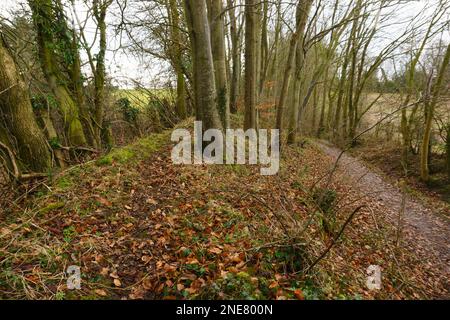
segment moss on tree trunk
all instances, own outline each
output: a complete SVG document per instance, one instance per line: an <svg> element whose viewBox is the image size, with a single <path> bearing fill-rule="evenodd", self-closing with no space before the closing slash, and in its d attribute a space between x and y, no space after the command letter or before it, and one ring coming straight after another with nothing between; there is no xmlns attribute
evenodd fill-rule
<svg viewBox="0 0 450 320"><path fill-rule="evenodd" d="M33 112L31 103L26 84L18 71L15 63L12 57L0 41L0 108L7 121L7 125L9 130L14 136L17 142L19 156L22 163L31 170L39 172L46 172L51 166L51 155L45 137L38 126Z"/></svg>
<svg viewBox="0 0 450 320"><path fill-rule="evenodd" d="M37 33L37 38L40 62L45 78L57 101L65 122L66 132L68 140L71 145L80 146L86 144L86 140L79 114L79 107L71 96L68 88L63 79L60 68L55 60L55 54L54 50L55 46L53 36L54 31L53 28L54 15L52 11L52 4L51 0L28 0L33 13L33 18Z"/></svg>

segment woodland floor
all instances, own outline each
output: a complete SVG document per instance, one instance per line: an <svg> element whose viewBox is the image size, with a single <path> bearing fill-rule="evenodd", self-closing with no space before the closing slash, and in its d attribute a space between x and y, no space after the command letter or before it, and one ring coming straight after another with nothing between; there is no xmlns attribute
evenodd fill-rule
<svg viewBox="0 0 450 320"><path fill-rule="evenodd" d="M260 176L258 166L225 165L221 166L190 166L172 165L170 158L170 131L145 138L130 146L120 149L94 162L75 167L53 179L52 183L41 184L33 193L14 202L0 215L0 298L99 299L172 299L176 298L233 299L390 299L449 298L449 224L409 196L405 197L404 225L397 244L398 226L397 221L402 195L397 189L372 172L366 173L366 167L358 160L345 156L332 179L327 179L338 151L322 143L306 140L301 146L284 148L280 173L275 176ZM79 265L82 272L82 290L67 290L64 272L69 265ZM379 265L382 269L382 290L369 290L366 286L366 270L369 265ZM324 258L305 275L307 268L326 249L351 213L363 206L349 223L343 234ZM317 190L326 190L337 198L330 209L317 200Z"/></svg>

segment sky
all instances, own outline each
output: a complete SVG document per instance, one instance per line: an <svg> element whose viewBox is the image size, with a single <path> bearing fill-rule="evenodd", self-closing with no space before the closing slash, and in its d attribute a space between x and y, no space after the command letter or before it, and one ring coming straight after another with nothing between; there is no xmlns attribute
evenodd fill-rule
<svg viewBox="0 0 450 320"><path fill-rule="evenodd" d="M108 30L108 50L106 54L106 61L107 73L113 80L113 84L125 88L131 88L135 86L130 79L134 79L143 83L148 87L152 87L154 85L152 80L156 79L158 70L147 67L150 66L158 66L161 62L147 60L146 63L126 52L126 50L115 50L121 45L114 35L114 31L110 28ZM11 18L10 12L16 8L20 8L21 3L28 7L25 0L0 0L0 16L5 16ZM94 42L96 25L92 19L89 19L86 26L85 33L88 43ZM75 9L81 22L85 20L87 9L79 0L75 2ZM84 65L83 70L87 75L91 73L88 65ZM82 61L87 61L87 56L82 49L81 55ZM107 15L107 22L114 18L112 15ZM93 49L93 55L97 52L96 45Z"/></svg>

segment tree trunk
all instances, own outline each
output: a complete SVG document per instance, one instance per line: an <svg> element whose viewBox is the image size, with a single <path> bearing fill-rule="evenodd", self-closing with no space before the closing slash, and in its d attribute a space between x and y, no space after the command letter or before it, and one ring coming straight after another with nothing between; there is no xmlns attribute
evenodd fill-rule
<svg viewBox="0 0 450 320"><path fill-rule="evenodd" d="M46 139L37 124L32 108L26 84L18 71L15 63L12 57L4 46L0 38L0 108L7 121L7 125L17 142L20 159L29 169L38 172L47 172L51 167L51 156Z"/></svg>
<svg viewBox="0 0 450 320"><path fill-rule="evenodd" d="M53 122L51 118L50 113L48 108L44 109L39 109L38 113L43 124L44 130L49 141L58 141L58 136L53 124ZM61 149L55 146L54 148L53 146L53 150L56 160L56 161L60 168L63 169L66 167L66 163L64 157L64 155Z"/></svg>
<svg viewBox="0 0 450 320"><path fill-rule="evenodd" d="M255 70L256 78L255 105L256 117L255 115L256 123L256 129L258 122L258 111L256 108L260 99L259 94L259 88L261 80L261 74L262 54L262 50L261 46L262 44L261 40L262 30L262 1L254 1L254 21L255 43L255 58L256 56L255 64L256 62Z"/></svg>
<svg viewBox="0 0 450 320"><path fill-rule="evenodd" d="M183 70L183 66L181 46L180 23L180 19L176 0L169 0L169 9L171 20L171 31L172 45L173 49L171 54L174 67L175 71L177 75L177 94L176 111L177 115L180 119L184 119L187 115L186 110L186 87L184 75Z"/></svg>
<svg viewBox="0 0 450 320"><path fill-rule="evenodd" d="M349 41L346 51L344 55L344 59L342 67L341 74L338 85L338 93L334 123L333 127L334 135L335 137L339 137L342 131L340 127L341 125L341 118L343 122L347 120L343 116L341 117L343 107L345 92L345 84L347 77L347 71L349 60L350 43Z"/></svg>
<svg viewBox="0 0 450 320"><path fill-rule="evenodd" d="M241 61L240 54L239 46L240 38L240 33L238 29L235 11L234 4L232 0L228 0L230 23L231 47L232 70L231 74L230 91L230 112L236 115L237 111L237 105L239 90L239 83L241 71L240 70Z"/></svg>
<svg viewBox="0 0 450 320"><path fill-rule="evenodd" d="M246 0L245 3L245 73L245 94L244 98L245 110L244 129L256 128L256 109L257 63L256 32L255 28L256 20L256 0Z"/></svg>
<svg viewBox="0 0 450 320"><path fill-rule="evenodd" d="M80 120L83 126L84 133L90 145L97 149L100 146L99 141L96 141L95 136L94 129L90 113L87 105L83 84L83 79L81 71L81 61L78 46L78 37L75 29L70 29L68 25L63 5L62 5L61 0L56 0L54 6L56 22L59 26L56 31L57 41L62 42L62 46L68 51L67 57L61 61L64 69L69 76L70 80L68 84L68 89L72 91L76 104L79 106Z"/></svg>
<svg viewBox="0 0 450 320"><path fill-rule="evenodd" d="M358 36L358 32L360 28L360 23L359 18L361 11L361 1L359 0L356 4L355 12L355 16L352 27L349 42L350 40L350 61L351 59L349 74L347 78L348 83L348 87L347 98L348 104L346 104L347 116L348 118L344 120L346 124L348 123L348 137L352 141L355 136L356 132L355 116L357 107L354 102L355 82L358 55L359 47ZM347 129L345 133L347 136ZM361 22L362 27L363 22ZM347 128L347 125L344 126Z"/></svg>
<svg viewBox="0 0 450 320"><path fill-rule="evenodd" d="M105 57L107 45L106 30L106 22L105 22L107 10L110 2L104 2L97 0L93 1L94 16L96 20L99 31L99 51L96 60L96 66L94 74L94 100L95 110L94 114L95 124L94 129L96 140L100 142L102 141L102 135L104 118L105 102L105 80L106 76L105 65Z"/></svg>
<svg viewBox="0 0 450 320"><path fill-rule="evenodd" d="M273 77L274 84L271 88L270 97L274 99L277 95L278 82L279 74L278 70L279 64L279 46L282 23L281 10L281 1L279 1L276 6L277 16L275 28L275 33L273 47L273 53L274 51L273 58L270 73Z"/></svg>
<svg viewBox="0 0 450 320"><path fill-rule="evenodd" d="M186 20L188 25L192 50L193 61L194 85L194 89L197 118L203 122L203 129L206 130L213 128L221 129L222 128L216 102L216 94L214 70L211 43L210 29L208 20L206 0L184 0Z"/></svg>
<svg viewBox="0 0 450 320"><path fill-rule="evenodd" d="M447 176L449 183L450 181L450 123L448 123L446 129L446 162Z"/></svg>
<svg viewBox="0 0 450 320"><path fill-rule="evenodd" d="M298 2L296 17L296 30L294 34L292 34L290 44L288 56L286 63L285 71L283 81L279 95L279 101L278 99L277 109L276 128L281 130L285 105L292 71L294 63L295 53L299 39L303 39L304 34L309 12L312 6L313 0L307 0Z"/></svg>
<svg viewBox="0 0 450 320"><path fill-rule="evenodd" d="M414 93L414 81L416 70L416 66L418 63L432 32L432 29L439 19L440 15L439 13L439 9L434 13L436 13L431 20L424 37L421 42L420 47L416 50L406 71L406 96L402 104L401 121L402 147L402 161L406 176L408 173L408 162L409 150L411 143L411 132L410 134L411 125L410 125L413 120L418 107L418 105L415 106L412 112L408 121L407 111L406 107L409 103Z"/></svg>
<svg viewBox="0 0 450 320"><path fill-rule="evenodd" d="M80 120L83 126L84 132L89 144L95 148L99 148L101 145L101 141L97 140L95 136L94 128L89 110L86 101L85 93L84 93L82 76L81 71L81 60L78 51L78 44L76 36L73 30L74 36L72 45L73 47L73 53L75 54L74 61L70 75L74 88L74 92L77 105L78 104L80 112Z"/></svg>
<svg viewBox="0 0 450 320"><path fill-rule="evenodd" d="M446 47L446 52L442 64L439 69L437 79L434 85L433 84L431 101L428 99L426 99L425 104L426 116L424 132L422 144L421 149L421 161L420 165L421 171L421 179L426 182L430 181L429 180L429 166L428 162L429 154L429 148L432 125L434 111L438 101L439 95L441 91L443 82L445 77L446 70L450 62L450 44Z"/></svg>
<svg viewBox="0 0 450 320"><path fill-rule="evenodd" d="M67 87L62 79L61 72L55 59L55 51L54 53L55 44L53 40L53 27L52 23L54 19L51 0L28 0L33 13L33 18L37 33L37 38L40 62L45 78L57 101L65 122L67 137L70 144L79 146L86 144L86 140L82 125L79 116L79 108L73 99Z"/></svg>
<svg viewBox="0 0 450 320"><path fill-rule="evenodd" d="M291 106L291 115L289 119L289 126L288 137L287 141L289 145L295 143L297 133L298 129L298 121L297 121L299 113L300 103L300 97L299 93L300 89L302 72L304 60L303 43L303 38L297 44L296 55L296 60L295 64L296 66L293 89L294 87L293 93L294 97Z"/></svg>
<svg viewBox="0 0 450 320"><path fill-rule="evenodd" d="M323 87L322 100L321 109L318 127L317 134L319 138L325 130L325 112L327 101L327 95L328 89L327 87L328 83L329 69L327 66L325 71L324 78Z"/></svg>
<svg viewBox="0 0 450 320"><path fill-rule="evenodd" d="M268 16L269 4L267 0L263 2L262 10L261 33L261 38L260 55L261 57L259 75L259 84L258 95L260 96L263 92L268 68L269 60L269 55L268 32L268 21L269 17Z"/></svg>
<svg viewBox="0 0 450 320"><path fill-rule="evenodd" d="M218 109L223 128L227 128L229 125L229 93L227 79L227 68L225 48L225 35L224 24L223 5L222 0L209 0L209 6L210 10L209 14L210 18L211 34L211 45L214 64Z"/></svg>

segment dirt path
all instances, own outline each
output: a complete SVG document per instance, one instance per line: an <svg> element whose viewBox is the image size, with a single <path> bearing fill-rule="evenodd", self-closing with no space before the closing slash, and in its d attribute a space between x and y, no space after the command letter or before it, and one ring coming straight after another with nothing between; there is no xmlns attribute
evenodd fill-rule
<svg viewBox="0 0 450 320"><path fill-rule="evenodd" d="M399 188L386 181L383 177L369 169L362 161L344 153L339 162L338 168L345 171L351 183L364 194L369 194L376 198L383 203L385 207L389 209L384 211L387 220L396 224L398 219L398 214L402 208L402 201L404 196L405 202L403 217L403 232L413 237L413 245L417 248L424 249L435 258L443 264L437 267L447 274L447 280L450 273L450 222L445 218L434 213L432 208L428 208L418 200L407 194L403 195ZM323 141L317 143L321 150L335 160L339 157L341 150Z"/></svg>

